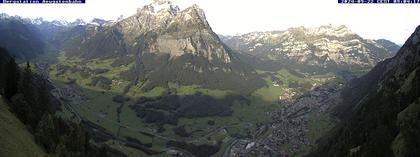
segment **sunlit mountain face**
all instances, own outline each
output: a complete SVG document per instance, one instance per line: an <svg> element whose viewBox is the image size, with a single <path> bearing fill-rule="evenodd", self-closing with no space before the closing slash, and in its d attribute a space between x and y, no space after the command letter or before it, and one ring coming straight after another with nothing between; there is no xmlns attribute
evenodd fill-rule
<svg viewBox="0 0 420 157"><path fill-rule="evenodd" d="M407 157L420 155L417 149L420 139L417 134L420 130L419 115L419 53L420 31L418 27L401 47L389 39L368 39L347 26L326 24L315 27L298 26L286 29L245 33L241 35L230 35L216 34L206 16L206 11L197 4L181 8L174 2L166 0L155 0L139 8L132 15L112 20L96 18L87 22L81 17L74 21L52 20L0 14L0 156L79 156L83 157L98 156L141 156L234 157L252 156L267 157L322 156L384 156Z"/></svg>
<svg viewBox="0 0 420 157"><path fill-rule="evenodd" d="M259 32L254 32L239 36L235 36L224 39L228 45L242 54L254 56L272 62L290 62L301 66L300 70L305 71L312 69L314 73L325 72L330 72L348 70L358 70L369 69L379 62L393 55L399 49L398 45L387 40L374 40L364 39L343 25L339 26L326 25L314 28L297 27L283 31ZM296 65L295 69L300 69Z"/></svg>

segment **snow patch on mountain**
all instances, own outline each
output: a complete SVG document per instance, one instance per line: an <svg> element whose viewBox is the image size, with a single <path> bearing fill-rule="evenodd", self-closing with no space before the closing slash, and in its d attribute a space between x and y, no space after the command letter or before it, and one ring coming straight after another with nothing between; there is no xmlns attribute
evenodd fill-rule
<svg viewBox="0 0 420 157"><path fill-rule="evenodd" d="M174 5L172 1L164 0L154 0L153 3L150 4L138 9L138 13L143 13L156 15L159 14L166 14L175 15L180 11L179 6L175 5Z"/></svg>

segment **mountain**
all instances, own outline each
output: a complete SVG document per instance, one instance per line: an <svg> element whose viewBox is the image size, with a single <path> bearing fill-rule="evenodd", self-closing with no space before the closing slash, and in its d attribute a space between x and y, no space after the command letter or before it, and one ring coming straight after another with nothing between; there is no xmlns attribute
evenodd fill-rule
<svg viewBox="0 0 420 157"><path fill-rule="evenodd" d="M379 44L383 47L387 49L393 53L390 55L394 56L398 51L398 50L402 47L396 44L391 41L384 39L379 39L374 41Z"/></svg>
<svg viewBox="0 0 420 157"><path fill-rule="evenodd" d="M243 63L219 38L212 30L206 19L204 11L196 5L187 8L181 11L178 6L169 1L161 0L157 0L150 4L138 9L136 14L108 25L96 25L88 24L80 35L65 43L64 49L67 57L77 57L87 62L97 59L102 60L113 60L113 66L135 65L118 77L134 82L134 85L146 82L142 89L150 89L156 86L167 86L168 82L178 83L184 85L199 85L206 88L219 89L223 89L249 92L263 86L263 81L256 76L256 72L249 66Z"/></svg>
<svg viewBox="0 0 420 157"><path fill-rule="evenodd" d="M18 16L12 16L2 13L0 16L0 46L4 47L12 52L12 55L22 59L30 59L46 52L60 50L63 43L75 36L81 35L80 34L86 25L96 25L101 26L113 23L114 22L96 18L88 23L80 19L78 19L72 22L53 20L54 21L48 21L41 18L29 19L31 18L25 18Z"/></svg>
<svg viewBox="0 0 420 157"><path fill-rule="evenodd" d="M373 40L364 39L343 25L339 26L325 25L320 27L310 28L302 27L292 28L282 31L257 32L226 38L225 43L235 50L246 55L260 58L267 62L271 62L275 61L282 62L282 66L292 66L293 69L298 69L309 72L332 72L344 70L362 70L371 68L380 61L391 56L391 54L398 50L398 46L390 41L382 40L377 41Z"/></svg>
<svg viewBox="0 0 420 157"><path fill-rule="evenodd" d="M420 156L420 152L418 148L420 144L420 137L418 134L420 130L420 75L419 71L420 67L420 26L419 26L394 57L383 61L379 63L367 74L360 78L352 80L342 92L342 96L344 103L336 108L336 112L342 120L342 123L335 128L331 133L319 142L319 148L309 156L388 156L403 157Z"/></svg>
<svg viewBox="0 0 420 157"><path fill-rule="evenodd" d="M62 49L63 44L79 35L85 31L87 26L90 25L104 26L112 23L114 21L102 20L104 19L95 18L89 22L85 22L85 21L81 19L76 19L74 22L60 21L55 20L51 21L47 21L40 18L35 19L25 19L34 27L40 31L43 36L43 40L47 43L49 47L56 51Z"/></svg>
<svg viewBox="0 0 420 157"><path fill-rule="evenodd" d="M46 46L45 51L50 51L50 50L54 51L60 49L61 44L60 41L59 34L66 29L71 26L71 23L69 23L65 21L56 21L58 20L51 21L47 21L41 18L32 19L26 18L25 17L25 21L27 21L27 26L32 28L38 31L40 35L41 41L45 43Z"/></svg>
<svg viewBox="0 0 420 157"><path fill-rule="evenodd" d="M26 59L34 57L39 54L43 54L45 47L45 43L43 39L43 36L39 30L31 26L31 24L19 17L12 17L5 14L0 15L0 46L7 48L10 52L14 52L11 55L19 58Z"/></svg>
<svg viewBox="0 0 420 157"><path fill-rule="evenodd" d="M228 35L224 35L218 34L218 36L220 39L220 40L224 42L229 40L232 39L233 36Z"/></svg>

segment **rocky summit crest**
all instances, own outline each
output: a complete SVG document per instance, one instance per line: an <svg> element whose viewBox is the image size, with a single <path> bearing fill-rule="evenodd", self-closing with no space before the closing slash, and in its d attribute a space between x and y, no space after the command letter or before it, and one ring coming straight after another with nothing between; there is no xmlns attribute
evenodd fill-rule
<svg viewBox="0 0 420 157"><path fill-rule="evenodd" d="M248 92L252 91L263 85L263 81L256 76L255 70L242 62L231 51L219 38L213 31L206 19L204 11L196 5L194 5L182 10L170 1L163 0L153 1L153 2L138 9L137 13L127 18L119 20L111 25L89 25L84 33L70 41L66 45L66 51L68 55L82 58L88 62L93 59L106 59L115 60L113 65L130 64L135 63L136 66L120 75L138 85L139 80L149 80L144 88L153 87L157 85L162 86L166 86L168 82L175 82L189 85L193 84L203 86L208 88L227 89L235 91ZM245 85L250 86L246 89L242 89Z"/></svg>
<svg viewBox="0 0 420 157"><path fill-rule="evenodd" d="M324 25L317 27L300 27L290 28L284 31L255 32L233 37L226 39L225 43L234 49L242 53L248 54L259 57L266 58L270 60L289 60L304 65L315 66L327 71L367 69L372 67L377 63L393 55L399 48L399 46L389 41L377 41L363 38L358 35L345 26ZM320 71L318 68L316 71Z"/></svg>
<svg viewBox="0 0 420 157"><path fill-rule="evenodd" d="M187 8L181 11L178 6L169 1L163 0L157 0L150 4L143 7L134 15L117 23L116 26L122 34L125 41L129 46L135 46L139 44L139 39L143 38L149 34L154 34L148 41L148 46L144 48L145 52L158 53L165 53L169 54L173 57L180 56L186 53L206 57L208 60L219 59L226 63L231 61L231 55L215 33L212 30L206 19L204 11L196 5Z"/></svg>

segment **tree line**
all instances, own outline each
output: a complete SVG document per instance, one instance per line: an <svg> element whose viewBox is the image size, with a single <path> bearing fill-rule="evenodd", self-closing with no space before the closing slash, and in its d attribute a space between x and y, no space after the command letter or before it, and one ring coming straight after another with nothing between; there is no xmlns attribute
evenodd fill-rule
<svg viewBox="0 0 420 157"><path fill-rule="evenodd" d="M26 125L28 130L34 135L36 143L40 145L49 156L70 157L92 157L96 156L101 157L112 156L110 148L103 146L98 146L90 142L90 136L81 126L75 123L67 121L55 115L50 98L49 90L47 88L47 81L34 74L31 69L31 66L28 61L23 68L20 68L13 57L11 57L6 49L0 47L0 93L5 99L11 110L22 123Z"/></svg>

